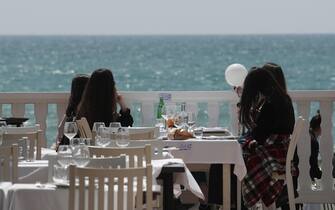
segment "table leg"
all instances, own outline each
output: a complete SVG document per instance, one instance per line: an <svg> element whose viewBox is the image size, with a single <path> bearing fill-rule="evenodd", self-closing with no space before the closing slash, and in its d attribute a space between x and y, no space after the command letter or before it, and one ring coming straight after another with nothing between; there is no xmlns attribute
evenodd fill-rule
<svg viewBox="0 0 335 210"><path fill-rule="evenodd" d="M163 210L168 210L175 209L174 197L173 192L173 174L171 173L167 174L165 174L163 181Z"/></svg>
<svg viewBox="0 0 335 210"><path fill-rule="evenodd" d="M241 210L241 182L237 177L237 210Z"/></svg>
<svg viewBox="0 0 335 210"><path fill-rule="evenodd" d="M230 192L230 187L231 183L230 176L230 164L223 164L223 210L230 210L231 197Z"/></svg>

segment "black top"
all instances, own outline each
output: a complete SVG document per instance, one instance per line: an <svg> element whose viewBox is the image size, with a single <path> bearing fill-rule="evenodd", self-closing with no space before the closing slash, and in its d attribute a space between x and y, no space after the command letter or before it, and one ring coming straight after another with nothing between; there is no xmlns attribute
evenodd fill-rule
<svg viewBox="0 0 335 210"><path fill-rule="evenodd" d="M310 132L311 140L311 153L309 161L310 165L310 176L313 181L314 181L315 178L320 179L322 175L322 172L319 167L318 162L319 148L319 144L317 139L314 133L312 132Z"/></svg>
<svg viewBox="0 0 335 210"><path fill-rule="evenodd" d="M133 118L130 113L130 109L128 107L124 113L121 109L119 113L116 121L121 123L121 126L124 127L132 126L134 121L133 122ZM110 123L109 121L107 125L106 123L106 126L109 126L109 122Z"/></svg>
<svg viewBox="0 0 335 210"><path fill-rule="evenodd" d="M288 97L284 100L280 100L276 101L272 100L267 100L262 107L258 116L256 120L256 127L251 130L251 135L258 143L262 144L270 135L275 134L292 134L294 127L295 122L294 111L291 99Z"/></svg>

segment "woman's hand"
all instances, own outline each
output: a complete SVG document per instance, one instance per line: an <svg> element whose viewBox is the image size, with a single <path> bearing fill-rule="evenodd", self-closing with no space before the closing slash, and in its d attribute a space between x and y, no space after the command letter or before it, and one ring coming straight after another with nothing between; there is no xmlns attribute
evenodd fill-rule
<svg viewBox="0 0 335 210"><path fill-rule="evenodd" d="M126 111L127 109L126 102L125 104L124 97L122 95L118 94L117 95L117 102L120 106L122 111Z"/></svg>
<svg viewBox="0 0 335 210"><path fill-rule="evenodd" d="M233 88L236 93L238 96L239 97L241 97L243 89L241 86L234 86Z"/></svg>
<svg viewBox="0 0 335 210"><path fill-rule="evenodd" d="M250 141L248 145L248 149L252 152L254 152L257 146L257 141L255 140L251 140L253 141Z"/></svg>

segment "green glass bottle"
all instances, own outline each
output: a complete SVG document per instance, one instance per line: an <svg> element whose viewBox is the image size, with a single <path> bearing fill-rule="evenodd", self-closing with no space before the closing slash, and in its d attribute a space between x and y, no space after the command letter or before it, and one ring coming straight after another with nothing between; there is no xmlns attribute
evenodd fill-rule
<svg viewBox="0 0 335 210"><path fill-rule="evenodd" d="M157 110L157 114L156 118L159 119L163 118L162 117L164 105L164 101L163 97L160 97L160 98Z"/></svg>

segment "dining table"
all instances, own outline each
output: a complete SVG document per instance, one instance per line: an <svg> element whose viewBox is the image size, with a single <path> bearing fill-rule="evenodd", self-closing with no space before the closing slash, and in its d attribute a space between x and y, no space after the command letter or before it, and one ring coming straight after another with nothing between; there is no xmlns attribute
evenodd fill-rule
<svg viewBox="0 0 335 210"><path fill-rule="evenodd" d="M33 161L21 161L18 166L19 182L14 184L8 183L0 185L0 200L2 204L0 209L7 210L36 209L48 209L52 210L65 209L67 208L68 188L50 182L49 171L49 160L37 160ZM173 197L178 197L181 193L179 185L183 185L187 189L194 193L199 198L204 199L204 196L199 186L186 166L182 159L170 158L155 160L151 162L153 169L153 191L161 190L156 180L162 180L163 192L163 210L174 209ZM47 159L53 158L55 154L52 151L49 155L43 156ZM35 202L37 197L39 202Z"/></svg>
<svg viewBox="0 0 335 210"><path fill-rule="evenodd" d="M218 137L213 138L206 137L198 139L194 138L184 140L163 140L165 146L175 148L177 149L171 150L172 154L175 158L179 158L183 160L186 164L222 164L223 166L223 208L225 210L230 210L231 208L230 188L231 182L230 175L231 169L231 165L235 166L233 172L236 175L239 181L243 179L247 172L244 160L243 159L242 151L240 143L236 140L238 138ZM240 201L241 195L239 189L237 192L237 200ZM241 208L239 201L237 204L237 209Z"/></svg>

